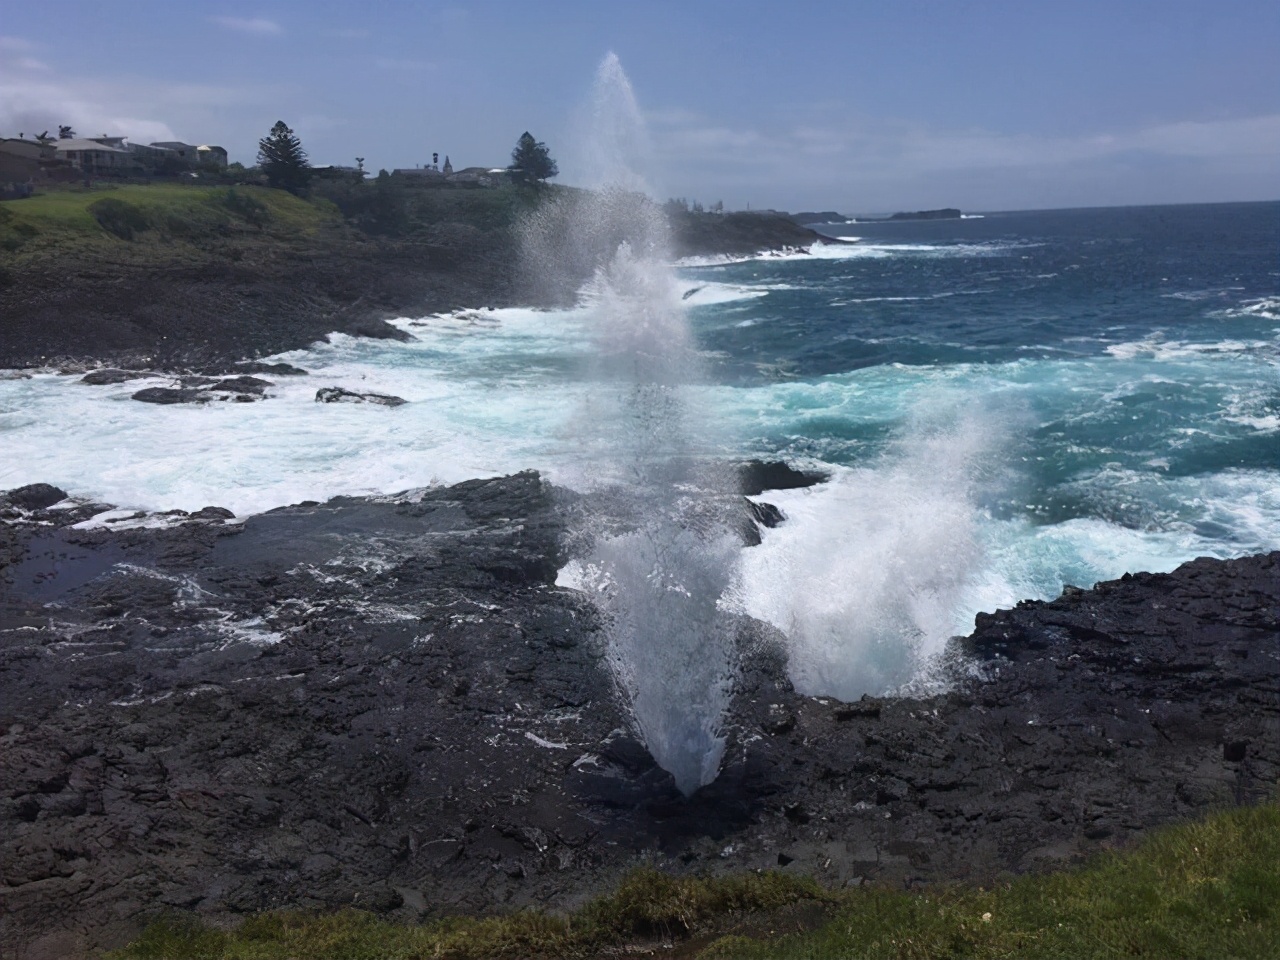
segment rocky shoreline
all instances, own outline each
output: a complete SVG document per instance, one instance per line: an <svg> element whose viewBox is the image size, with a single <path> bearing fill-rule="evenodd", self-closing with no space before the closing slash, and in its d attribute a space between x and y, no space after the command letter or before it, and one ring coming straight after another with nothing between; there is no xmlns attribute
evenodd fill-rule
<svg viewBox="0 0 1280 960"><path fill-rule="evenodd" d="M142 252L121 241L115 255L55 250L46 256L31 254L13 269L0 264L0 369L111 366L182 374L235 375L245 362L303 347L334 333L405 340L406 334L385 320L472 308L518 306L549 307L570 304L591 267L553 279L522 261L518 238L509 230L482 231L467 224L437 224L426 237L374 238L337 225L325 233L281 239L248 234L233 242L214 234L202 238L198 256ZM831 241L778 215L704 215L684 217L674 229L673 255L741 255Z"/></svg>
<svg viewBox="0 0 1280 960"><path fill-rule="evenodd" d="M0 369L105 364L118 367L220 375L235 372L235 364L306 346L335 332L359 336L403 339L405 335L384 320L410 311L420 315L474 306L538 305L535 291L524 288L506 250L482 239L445 245L402 242L355 241L348 238L301 250L281 249L265 260L177 265L60 258L49 263L29 265L0 290Z"/></svg>
<svg viewBox="0 0 1280 960"><path fill-rule="evenodd" d="M781 638L770 627L744 618L738 631L744 659L721 777L686 801L630 734L600 662L599 621L587 597L554 583L573 546L566 535L580 499L530 473L381 498L343 498L282 508L241 521L220 510L101 519L106 506L65 501L63 491L37 485L0 496L0 770L4 893L0 946L28 957L85 955L124 942L160 909L192 910L216 920L270 907L361 907L399 918L581 903L642 862L693 873L771 868L812 874L829 885L975 880L1057 866L1214 806L1262 800L1280 775L1280 552L1228 561L1196 560L1167 575L1139 574L979 618L972 635L952 645L953 689L939 697L838 701L797 696L786 679ZM744 504L744 539L782 516ZM755 471L752 490L792 482L776 470Z"/></svg>

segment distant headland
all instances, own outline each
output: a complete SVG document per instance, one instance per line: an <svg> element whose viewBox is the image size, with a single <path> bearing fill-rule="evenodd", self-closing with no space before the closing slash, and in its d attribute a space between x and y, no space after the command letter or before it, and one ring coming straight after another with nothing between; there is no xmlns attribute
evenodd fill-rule
<svg viewBox="0 0 1280 960"><path fill-rule="evenodd" d="M883 219L891 221L920 220L937 220L960 219L964 216L959 208L943 208L939 209L910 212L897 212L887 218L859 218L859 222L866 222L870 219Z"/></svg>
<svg viewBox="0 0 1280 960"><path fill-rule="evenodd" d="M959 208L943 208L931 210L925 210L910 212L898 212L886 217L855 217L844 215L834 211L824 211L820 212L806 211L787 215L796 223L805 226L820 226L824 225L857 223L963 219L964 215Z"/></svg>

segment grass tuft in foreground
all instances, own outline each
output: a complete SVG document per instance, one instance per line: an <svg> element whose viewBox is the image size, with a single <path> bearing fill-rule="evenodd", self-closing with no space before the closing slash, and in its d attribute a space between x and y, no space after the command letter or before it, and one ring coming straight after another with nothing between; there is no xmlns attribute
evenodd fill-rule
<svg viewBox="0 0 1280 960"><path fill-rule="evenodd" d="M707 958L966 958L1070 958L1093 957L1200 958L1280 958L1280 806L1271 805L1216 814L1204 821L1156 831L1132 852L1106 854L1084 869L1020 879L991 891L955 888L912 894L873 889L852 892L832 920L815 931L766 943L735 936L720 939L700 955Z"/></svg>
<svg viewBox="0 0 1280 960"><path fill-rule="evenodd" d="M139 958L452 958L583 957L655 936L680 938L694 931L736 931L711 943L699 956L706 958L1078 958L1082 957L1271 958L1280 956L1280 805L1222 812L1202 821L1153 833L1135 850L1104 855L1084 869L1020 879L989 891L957 887L910 893L874 888L829 894L811 881L772 872L719 878L673 878L651 870L635 872L615 892L564 918L530 911L499 918L457 918L416 926L392 924L357 911L322 914L275 912L255 916L233 931L221 931L189 919L172 918L155 923L134 944L112 956L119 960ZM803 900L826 906L831 920L807 933L766 941L741 934L743 919L755 930L768 928L759 921Z"/></svg>
<svg viewBox="0 0 1280 960"><path fill-rule="evenodd" d="M449 960L531 957L588 957L606 947L652 936L679 937L710 921L742 912L771 911L801 900L828 900L831 896L810 879L772 873L750 874L713 879L672 877L649 869L632 873L614 893L594 901L566 918L530 911L492 918L453 918L417 926L389 923L353 909L330 914L278 911L253 916L232 932L218 930L186 917L169 917L151 924L134 944L112 955L117 960L189 958L274 960L278 958L445 958Z"/></svg>

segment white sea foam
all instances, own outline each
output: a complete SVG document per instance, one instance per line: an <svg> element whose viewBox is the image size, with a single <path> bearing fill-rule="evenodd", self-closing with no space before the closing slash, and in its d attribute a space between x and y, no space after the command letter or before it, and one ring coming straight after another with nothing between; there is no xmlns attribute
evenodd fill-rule
<svg viewBox="0 0 1280 960"><path fill-rule="evenodd" d="M937 244L866 242L861 237L840 237L830 242L816 242L807 247L764 251L748 256L700 257L683 258L675 263L679 267L717 267L753 261L773 261L780 262L814 260L882 259L900 256L951 257L975 257L998 256L1013 250L1040 245L1033 243L1006 243L1002 242Z"/></svg>
<svg viewBox="0 0 1280 960"><path fill-rule="evenodd" d="M769 295L771 287L737 284L727 284L711 282L688 282L682 285L686 288L682 294L682 300L685 305L691 307L711 306L728 303L761 298Z"/></svg>
<svg viewBox="0 0 1280 960"><path fill-rule="evenodd" d="M1005 243L1001 242L932 244L924 243L891 243L858 241L849 243L815 244L806 251L799 251L786 255L785 259L843 260L868 258L875 259L904 256L935 257L977 257L1000 256L1014 250L1038 245L1031 243Z"/></svg>
<svg viewBox="0 0 1280 960"><path fill-rule="evenodd" d="M788 636L790 674L798 690L809 695L831 695L850 700L864 694L930 686L932 665L956 626L957 611L971 581L983 568L979 507L986 468L1003 432L994 419L971 416L941 424L925 419L912 425L875 465L841 470L827 484L801 491L771 491L767 498L782 509L789 522L765 533L762 545L744 554L738 600L747 613L774 624Z"/></svg>
<svg viewBox="0 0 1280 960"><path fill-rule="evenodd" d="M1191 357L1221 356L1225 357L1260 352L1267 353L1275 351L1276 343L1272 341L1231 339L1207 342L1197 342L1181 340L1165 340L1162 335L1156 334L1142 340L1108 345L1104 350L1107 354L1120 359L1131 359L1136 357L1147 356L1160 361L1167 361Z"/></svg>
<svg viewBox="0 0 1280 960"><path fill-rule="evenodd" d="M1244 302L1238 309L1239 314L1259 317L1271 320L1280 320L1280 297L1267 297Z"/></svg>
<svg viewBox="0 0 1280 960"><path fill-rule="evenodd" d="M990 612L1027 598L1054 599L1066 584L1088 587L1131 571L1165 572L1196 556L1228 557L1280 548L1280 471L1227 471L1214 476L1157 480L1153 474L1134 471L1099 479L1100 490L1130 485L1133 498L1158 497L1166 506L1161 524L1140 528L1091 516L1040 526L1025 517L997 519L981 507L985 479L974 469L991 454L1000 434L972 423L968 427L902 443L892 452L866 467L839 470L829 483L801 491L770 491L762 498L782 508L788 522L765 533L762 545L745 553L738 599L747 612L774 624L789 636L792 679L802 692L852 698L861 694L926 689L935 683L930 664L950 636L968 634L977 612Z"/></svg>
<svg viewBox="0 0 1280 960"><path fill-rule="evenodd" d="M372 341L335 335L330 342L277 357L312 371L308 377L277 377L264 402L161 406L132 401L129 397L147 381L108 386L84 386L74 378L46 374L0 383L0 433L6 449L23 450L23 456L0 459L0 489L39 481L55 483L74 494L129 508L195 510L214 503L243 515L306 499L324 499L340 493L375 494L541 467L553 475L569 458L564 427L584 387L565 371L579 363L585 349L580 312L498 311L495 324L475 325L455 315L399 322L418 337L412 342ZM317 388L332 385L401 396L410 402L396 409L363 404L324 404L314 401Z"/></svg>
<svg viewBox="0 0 1280 960"><path fill-rule="evenodd" d="M1085 587L1135 571L1166 572L1197 556L1225 558L1280 549L1280 471L1224 471L1211 477L1164 478L1131 470L1105 482L1128 484L1134 496L1159 498L1166 504L1161 523L1137 527L1095 517L1082 517L1039 527L1023 519L985 523L982 529L988 566L956 609L960 632L968 632L974 614L1010 606L1024 598L1052 599L1068 584Z"/></svg>
<svg viewBox="0 0 1280 960"><path fill-rule="evenodd" d="M895 302L915 302L949 298L958 295L958 292L948 291L930 295L912 296L887 296L839 299L831 301L830 306L839 306L856 303Z"/></svg>

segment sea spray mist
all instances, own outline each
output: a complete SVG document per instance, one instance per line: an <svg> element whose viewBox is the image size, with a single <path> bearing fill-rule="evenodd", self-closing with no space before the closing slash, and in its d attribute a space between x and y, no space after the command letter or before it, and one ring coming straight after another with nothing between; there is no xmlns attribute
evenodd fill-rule
<svg viewBox="0 0 1280 960"><path fill-rule="evenodd" d="M592 337L588 399L574 427L574 441L582 452L587 483L595 492L574 536L583 549L577 565L578 582L593 595L605 618L604 656L637 735L686 796L716 777L725 746L722 727L735 676L734 630L719 602L733 580L740 543L720 505L723 484L698 456L709 427L690 400L689 388L703 378L670 262L669 228L661 209L648 196L635 163L644 155L645 128L628 80L612 53L600 65L577 164L588 173L591 189L543 203L525 227L527 261L547 278L591 275L584 292Z"/></svg>
<svg viewBox="0 0 1280 960"><path fill-rule="evenodd" d="M945 389L924 395L881 455L863 465L840 469L824 484L785 504L789 523L767 532L764 546L745 555L735 590L743 612L777 626L787 637L788 673L798 693L853 701L864 695L927 695L939 692L947 683L945 656L948 640L965 629L956 616L987 564L982 535L986 500L1008 482L996 452L1017 446L1006 428L1017 419L1015 412L972 401L963 409Z"/></svg>

